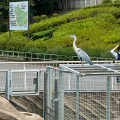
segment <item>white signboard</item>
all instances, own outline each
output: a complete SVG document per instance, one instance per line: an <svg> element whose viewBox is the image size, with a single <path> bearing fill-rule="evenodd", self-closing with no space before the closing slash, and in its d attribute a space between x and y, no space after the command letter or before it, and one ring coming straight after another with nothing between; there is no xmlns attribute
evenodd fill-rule
<svg viewBox="0 0 120 120"><path fill-rule="evenodd" d="M22 1L20 2L10 2L9 5L9 27L10 25L9 30L28 30L28 1Z"/></svg>

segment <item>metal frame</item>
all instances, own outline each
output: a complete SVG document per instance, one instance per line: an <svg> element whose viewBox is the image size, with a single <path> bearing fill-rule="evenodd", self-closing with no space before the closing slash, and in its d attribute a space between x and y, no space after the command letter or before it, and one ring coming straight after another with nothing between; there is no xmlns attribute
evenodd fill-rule
<svg viewBox="0 0 120 120"><path fill-rule="evenodd" d="M7 99L10 100L12 96L16 96L31 95L39 95L40 89L40 70L36 69L25 69L23 70L12 70L9 72L8 73L8 78L6 83L7 89L6 88ZM27 72L37 72L37 74L36 78L34 78L33 82L35 82L36 86L36 87L35 91L29 92L30 91L26 92L22 91L23 92L19 91L16 91L18 92L13 91L13 74L16 73L20 73L22 72L26 73Z"/></svg>
<svg viewBox="0 0 120 120"><path fill-rule="evenodd" d="M65 93L69 93L70 92L75 93L75 100L74 102L75 106L74 111L75 115L75 119L78 120L80 119L80 112L81 102L80 104L81 98L81 93L87 92L84 90L85 91L81 91L80 85L81 83L81 79L85 77L90 77L105 76L105 80L104 82L106 83L105 88L105 90L101 91L106 93L106 108L104 113L106 113L107 114L103 117L106 117L106 120L111 120L111 95L112 93L110 92L114 92L116 91L110 88L112 88L111 83L112 85L112 77L120 76L120 70L119 72L120 66L120 65L112 64L93 64L95 65L84 64L84 69L83 73L79 71L83 70L82 69L82 64L59 64L59 68L55 68L50 66L47 66L48 81L47 84L51 89L48 89L48 91L46 94L46 100L47 98L49 102L48 103L50 104L45 104L44 108L45 107L47 107L51 106L51 100L55 100L53 96L52 97L50 91L52 91L52 89L55 93L55 91L52 87L51 85L55 83L56 77L60 79L58 79L59 83L59 101L57 101L59 105L57 113L55 111L55 116L54 115L52 119L50 116L52 115L51 114L49 110L48 113L49 113L47 118L45 118L45 120L49 120L49 118L50 117L50 119L50 120L54 120L54 117L56 117L59 115L59 119L62 120L66 119L65 118L65 114L63 113L67 112L65 110ZM76 86L74 91L70 91L70 90L67 92L64 87L65 85L65 80L67 80L69 81L69 77L66 79L66 77L64 73L74 74L74 81ZM86 91L88 92L99 93L99 90L95 91L94 90L90 91ZM56 74L56 69L58 72L58 74ZM120 92L118 90L116 94ZM90 118L93 119L97 119L95 118ZM55 74L55 76L53 76L54 74ZM52 99L49 99L50 98Z"/></svg>
<svg viewBox="0 0 120 120"><path fill-rule="evenodd" d="M80 64L75 65L77 64L61 64L59 65L60 69L61 69L65 71L69 71L73 73L74 75L75 73L77 77L76 96L76 120L79 120L79 111L80 113L79 108L79 83L80 85L79 80L80 78L78 77L83 76L90 76L97 75L95 76L101 75L105 75L109 76L107 78L107 89L106 102L107 106L106 111L106 120L111 120L110 115L110 104L111 88L111 77L120 75L120 72L117 70L110 68L112 65L114 68L114 64L101 64L103 65L99 64L95 64L92 66L86 64L84 65L86 70L86 67L88 71L89 69L89 72L90 72L91 69L94 69L100 67L100 69L103 69L107 72L109 73L103 73L103 71L100 72L102 73L94 73L96 71L94 71L91 73L84 73L83 74L77 71L83 66ZM61 120L63 120L62 118Z"/></svg>

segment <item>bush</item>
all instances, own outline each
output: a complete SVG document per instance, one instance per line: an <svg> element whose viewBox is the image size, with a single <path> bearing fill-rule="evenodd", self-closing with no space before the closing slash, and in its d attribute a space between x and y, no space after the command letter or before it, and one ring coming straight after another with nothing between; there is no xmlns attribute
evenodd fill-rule
<svg viewBox="0 0 120 120"><path fill-rule="evenodd" d="M42 41L39 40L35 40L37 41L29 41L25 46L24 52L25 51L35 53L46 53L47 51L47 47L44 42L45 41L40 40Z"/></svg>
<svg viewBox="0 0 120 120"><path fill-rule="evenodd" d="M112 11L112 13L118 20L120 17L120 9L115 9L117 10Z"/></svg>
<svg viewBox="0 0 120 120"><path fill-rule="evenodd" d="M47 37L48 37L49 40L52 36L52 34L56 29L57 28L52 28L47 30L46 30L36 33L32 34L32 35L31 39L35 40L40 38Z"/></svg>
<svg viewBox="0 0 120 120"><path fill-rule="evenodd" d="M114 3L120 4L120 0L115 0Z"/></svg>
<svg viewBox="0 0 120 120"><path fill-rule="evenodd" d="M48 18L47 15L41 15L40 18L42 20L44 20Z"/></svg>
<svg viewBox="0 0 120 120"><path fill-rule="evenodd" d="M53 13L52 16L53 17L57 17L59 15L57 13Z"/></svg>
<svg viewBox="0 0 120 120"><path fill-rule="evenodd" d="M34 22L39 22L41 20L40 16L34 16L33 18Z"/></svg>
<svg viewBox="0 0 120 120"><path fill-rule="evenodd" d="M17 34L12 34L11 37L11 39L7 41L8 47L7 45L7 50L14 51L12 50L17 51L24 51L25 47L26 43L27 45L28 40L29 39L25 37L18 34L16 35Z"/></svg>

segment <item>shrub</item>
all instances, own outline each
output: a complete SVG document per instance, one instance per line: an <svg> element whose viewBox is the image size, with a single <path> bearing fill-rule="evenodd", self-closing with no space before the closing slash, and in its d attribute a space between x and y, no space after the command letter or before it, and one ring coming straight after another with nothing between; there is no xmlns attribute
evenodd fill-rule
<svg viewBox="0 0 120 120"><path fill-rule="evenodd" d="M48 39L52 37L52 33L57 29L55 27L53 28L39 32L35 33L33 33L31 39L35 40L40 38L47 37L48 37Z"/></svg>
<svg viewBox="0 0 120 120"><path fill-rule="evenodd" d="M41 20L40 16L36 15L38 16L34 16L33 18L34 22L39 22Z"/></svg>
<svg viewBox="0 0 120 120"><path fill-rule="evenodd" d="M41 15L40 18L42 20L44 20L48 18L47 15Z"/></svg>
<svg viewBox="0 0 120 120"><path fill-rule="evenodd" d="M117 23L120 24L120 19L117 19Z"/></svg>
<svg viewBox="0 0 120 120"><path fill-rule="evenodd" d="M57 13L53 13L52 16L53 17L57 17L59 15Z"/></svg>
<svg viewBox="0 0 120 120"><path fill-rule="evenodd" d="M39 40L33 41L32 40L30 41L25 45L25 49L24 50L28 52L37 53L43 53L47 52L47 47L44 42L45 41L40 40L42 41Z"/></svg>
<svg viewBox="0 0 120 120"><path fill-rule="evenodd" d="M7 41L8 47L7 45L7 50L14 51L23 51L25 48L26 43L27 45L28 40L29 39L25 37L18 34L12 34L11 37L11 39Z"/></svg>
<svg viewBox="0 0 120 120"><path fill-rule="evenodd" d="M112 13L118 20L120 17L120 9L115 9L117 10L112 11Z"/></svg>
<svg viewBox="0 0 120 120"><path fill-rule="evenodd" d="M115 0L114 3L120 4L120 0Z"/></svg>

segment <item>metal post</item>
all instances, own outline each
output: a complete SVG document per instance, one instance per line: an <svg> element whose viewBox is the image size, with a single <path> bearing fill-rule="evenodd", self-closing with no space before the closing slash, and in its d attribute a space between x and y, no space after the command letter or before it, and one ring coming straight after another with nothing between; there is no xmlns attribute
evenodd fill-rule
<svg viewBox="0 0 120 120"><path fill-rule="evenodd" d="M79 76L77 74L76 79L76 120L79 120Z"/></svg>
<svg viewBox="0 0 120 120"><path fill-rule="evenodd" d="M54 91L53 91L52 87L53 81L52 82L53 78L53 69L50 68L49 71L49 106L47 106L51 109L49 109L49 113L51 116L53 107L52 105L53 101L52 96ZM52 120L52 117L49 117L49 120Z"/></svg>
<svg viewBox="0 0 120 120"><path fill-rule="evenodd" d="M58 78L55 78L55 91L54 89L55 93L55 120L59 120L58 115L59 117L59 108L58 110L59 105L58 92Z"/></svg>
<svg viewBox="0 0 120 120"><path fill-rule="evenodd" d="M46 111L47 113L47 73L45 71L44 76L44 99L43 97L44 101L44 102L43 106L44 104L43 110L44 108L43 112L44 110L43 115L44 113L43 117L44 115L44 120L47 120Z"/></svg>
<svg viewBox="0 0 120 120"><path fill-rule="evenodd" d="M49 114L49 117L48 115L46 120L50 120L52 119L51 115L52 109L51 101L52 103L52 96L53 92L52 87L52 80L53 80L52 76L53 78L52 73L52 69L51 68L47 68L48 77L47 82L47 106L48 110L47 108L47 114Z"/></svg>
<svg viewBox="0 0 120 120"><path fill-rule="evenodd" d="M60 113L59 118L60 120L64 120L64 77L62 72L60 71L59 75L60 73L59 78L59 95L60 99L59 104L59 115Z"/></svg>
<svg viewBox="0 0 120 120"><path fill-rule="evenodd" d="M10 81L9 77L10 79L9 75L9 71L6 71L6 86L5 91L6 99L9 100L10 100Z"/></svg>
<svg viewBox="0 0 120 120"><path fill-rule="evenodd" d="M9 83L9 89L10 93L9 91L10 95L9 93L10 99L11 99L13 92L13 87L12 80L13 82L12 72L9 72L9 78L10 76Z"/></svg>
<svg viewBox="0 0 120 120"><path fill-rule="evenodd" d="M106 106L107 104L106 109L106 120L110 120L110 91L111 87L110 89L111 83L111 79L109 75L107 78L107 87L106 100Z"/></svg>
<svg viewBox="0 0 120 120"><path fill-rule="evenodd" d="M25 71L25 74L24 74L24 90L27 90L27 80L26 80L26 71ZM24 70L26 70L25 66L24 66ZM25 65L25 64L24 64Z"/></svg>
<svg viewBox="0 0 120 120"><path fill-rule="evenodd" d="M35 92L37 92L39 96L40 88L40 75L41 71L37 71L37 75L35 79L34 77L34 84L36 84Z"/></svg>
<svg viewBox="0 0 120 120"><path fill-rule="evenodd" d="M37 81L38 85L37 90L40 95L40 88L41 76L41 71L37 72L38 83Z"/></svg>

